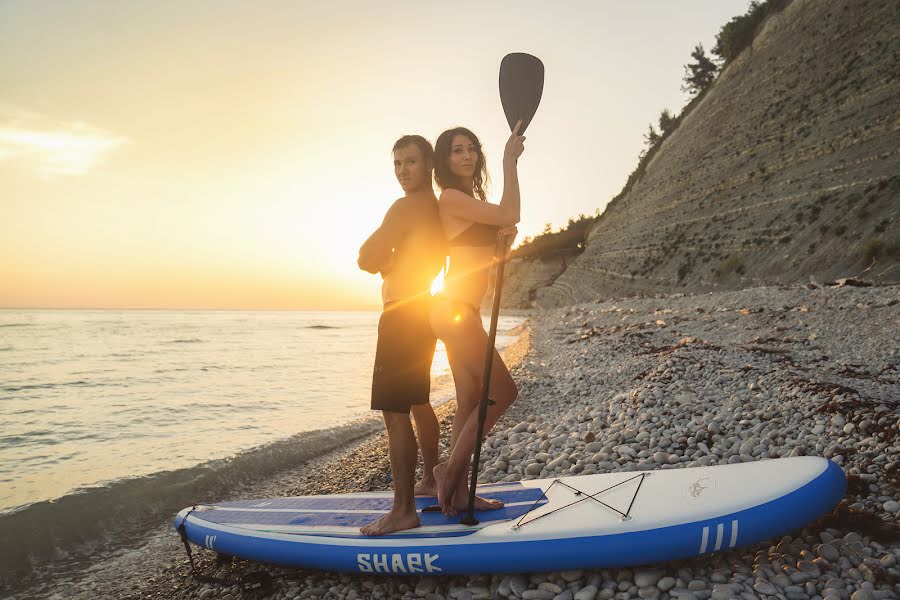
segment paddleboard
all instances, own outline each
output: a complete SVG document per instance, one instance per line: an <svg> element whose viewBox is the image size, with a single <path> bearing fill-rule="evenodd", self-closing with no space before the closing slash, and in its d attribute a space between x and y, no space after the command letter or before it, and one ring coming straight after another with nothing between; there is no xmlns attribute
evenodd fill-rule
<svg viewBox="0 0 900 600"><path fill-rule="evenodd" d="M477 526L464 525L438 512L420 512L421 527L378 537L363 536L358 529L390 510L392 492L379 492L262 499L193 506L180 511L175 520L176 531L182 524L189 542L222 554L282 565L359 573L438 574L523 572L630 566L701 556L775 538L806 525L831 510L846 493L845 473L832 461L816 457L796 457L718 466L599 474L481 485L479 495L504 501L504 509L476 512ZM436 504L436 498L417 497L418 510Z"/></svg>

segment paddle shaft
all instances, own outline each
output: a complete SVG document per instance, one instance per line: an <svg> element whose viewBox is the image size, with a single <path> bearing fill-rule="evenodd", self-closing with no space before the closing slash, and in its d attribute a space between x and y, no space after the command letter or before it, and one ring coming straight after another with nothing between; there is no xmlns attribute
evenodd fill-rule
<svg viewBox="0 0 900 600"><path fill-rule="evenodd" d="M492 311L488 339L483 379L482 394L479 405L476 442L471 468L471 475L466 515L461 518L460 523L468 525L477 525L479 521L474 518L474 505L476 487L480 463L480 456L484 433L484 427L489 401L490 384L499 314L504 271L506 247L506 237L499 237L495 253L497 262Z"/></svg>

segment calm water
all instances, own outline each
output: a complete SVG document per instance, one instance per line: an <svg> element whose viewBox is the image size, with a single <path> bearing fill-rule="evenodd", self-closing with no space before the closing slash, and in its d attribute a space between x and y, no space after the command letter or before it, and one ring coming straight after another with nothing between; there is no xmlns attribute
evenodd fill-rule
<svg viewBox="0 0 900 600"><path fill-rule="evenodd" d="M193 466L248 451L305 432L331 428L373 416L368 407L378 312L86 311L36 311L0 310L0 517L35 502L56 499L78 490L102 488L115 482ZM453 396L447 374L446 354L440 345L432 370L439 383L431 396L435 404ZM500 331L516 326L521 318L501 318ZM511 340L498 335L498 346Z"/></svg>

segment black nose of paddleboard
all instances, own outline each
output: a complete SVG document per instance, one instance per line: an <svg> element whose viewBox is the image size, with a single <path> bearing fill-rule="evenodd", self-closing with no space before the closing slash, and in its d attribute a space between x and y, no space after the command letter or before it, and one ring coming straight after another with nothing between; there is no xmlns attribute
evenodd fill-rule
<svg viewBox="0 0 900 600"><path fill-rule="evenodd" d="M544 65L537 57L524 53L512 53L505 56L501 62L499 78L499 87L502 105L511 131L520 118L523 122L518 134L523 135L534 115L541 100L544 80Z"/></svg>

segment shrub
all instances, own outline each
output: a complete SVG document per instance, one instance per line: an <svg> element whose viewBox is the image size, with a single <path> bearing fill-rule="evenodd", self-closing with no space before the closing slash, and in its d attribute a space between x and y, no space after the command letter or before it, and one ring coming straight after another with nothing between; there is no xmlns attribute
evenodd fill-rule
<svg viewBox="0 0 900 600"><path fill-rule="evenodd" d="M863 243L860 248L860 252L865 262L869 262L881 256L885 252L886 245L882 240L875 238L870 238Z"/></svg>
<svg viewBox="0 0 900 600"><path fill-rule="evenodd" d="M744 274L744 268L739 255L733 254L721 263L715 270L716 277L721 280L732 272L736 272L740 274Z"/></svg>
<svg viewBox="0 0 900 600"><path fill-rule="evenodd" d="M751 44L760 26L769 15L781 11L789 4L791 0L766 0L761 2L755 0L751 2L747 13L733 18L730 22L723 26L717 36L716 43L711 51L726 65L736 58L742 50Z"/></svg>
<svg viewBox="0 0 900 600"><path fill-rule="evenodd" d="M900 238L896 238L895 240L886 246L885 251L885 255L891 257L895 259L900 259Z"/></svg>

